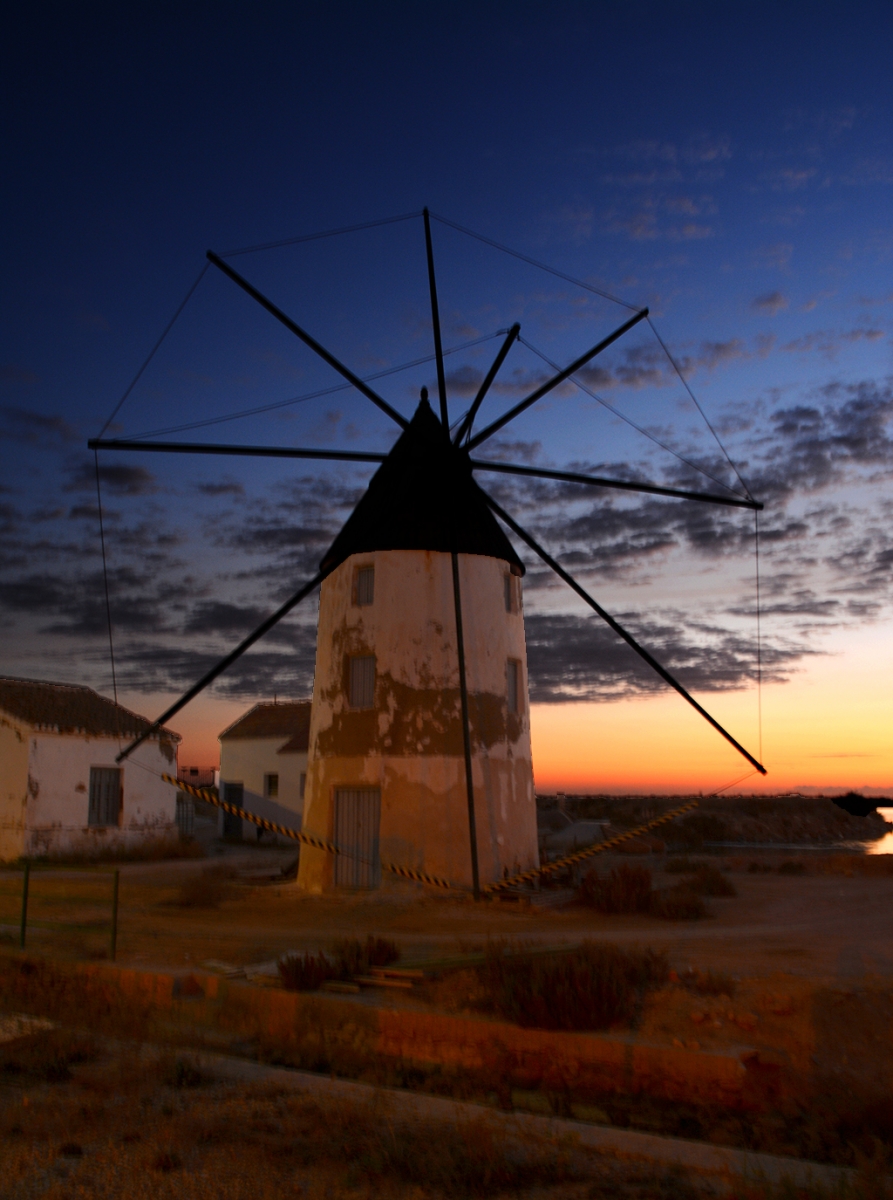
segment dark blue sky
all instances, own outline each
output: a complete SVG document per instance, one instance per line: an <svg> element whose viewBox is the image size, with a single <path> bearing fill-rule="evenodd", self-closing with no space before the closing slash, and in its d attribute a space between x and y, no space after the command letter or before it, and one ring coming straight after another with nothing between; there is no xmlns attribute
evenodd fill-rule
<svg viewBox="0 0 893 1200"><path fill-rule="evenodd" d="M889 64L893 11L883 4L387 4L21 7L4 15L0 85L3 97L2 424L0 629L9 673L79 679L107 690L92 460L85 450L203 264L203 254L416 210L423 205L650 309L766 511L769 663L779 680L808 662L841 627L888 620L893 552L889 531L893 129ZM304 576L356 497L363 472L104 455L110 558L124 693L140 708L177 689ZM697 687L746 687L753 677L749 520L559 491L503 489L502 495ZM431 343L419 222L232 261L362 374L425 355ZM115 432L132 435L286 400L339 381L213 270L118 417ZM519 321L532 345L565 363L623 319L624 311L434 225L445 339L452 347ZM687 477L679 462L619 424L589 396L569 387L520 420L492 453L558 465L573 462L673 480ZM716 473L727 469L649 333L641 330L606 356L586 382L673 449ZM624 694L648 686L604 645L582 652L574 605L535 574L528 581L533 687L540 699ZM390 444L389 423L364 401L343 393L195 432L194 437L378 447ZM274 638L228 685L241 698L306 689L313 648L311 629ZM449 359L456 412L496 350L492 340ZM491 403L493 413L545 370L531 349L516 348ZM430 367L382 381L388 400L409 413Z"/></svg>

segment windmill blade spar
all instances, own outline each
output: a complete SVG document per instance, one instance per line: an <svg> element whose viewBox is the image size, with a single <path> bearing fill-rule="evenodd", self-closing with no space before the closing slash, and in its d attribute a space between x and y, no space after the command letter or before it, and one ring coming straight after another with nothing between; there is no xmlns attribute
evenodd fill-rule
<svg viewBox="0 0 893 1200"><path fill-rule="evenodd" d="M130 450L198 454L290 458L367 463L382 463L387 456L383 453L299 448L292 447L244 446L229 444L138 441L123 439L93 439L88 442L88 448L94 450Z"/></svg>
<svg viewBox="0 0 893 1200"><path fill-rule="evenodd" d="M523 528L509 516L494 499L484 493L487 502L494 513L519 537L565 582L583 599L592 610L675 690L762 775L768 774L766 768L755 758L701 706L679 682L579 585Z"/></svg>
<svg viewBox="0 0 893 1200"><path fill-rule="evenodd" d="M115 761L119 763L125 759L140 745L157 731L198 694L221 674L246 651L314 590L322 582L326 572L319 572L314 578L304 585L235 648L200 679L152 724L117 755Z"/></svg>
<svg viewBox="0 0 893 1200"><path fill-rule="evenodd" d="M610 479L578 473L527 467L522 465L488 462L481 460L469 459L473 469L596 486L669 497L750 509L760 511L765 507L761 502L735 497L728 497L717 494L670 488L650 484Z"/></svg>
<svg viewBox="0 0 893 1200"><path fill-rule="evenodd" d="M371 388L358 376L327 350L213 251L208 250L207 259L231 279L348 381L404 429L408 426L408 421Z"/></svg>
<svg viewBox="0 0 893 1200"><path fill-rule="evenodd" d="M520 325L516 322L511 328L491 367L482 383L476 396L471 406L463 420L453 440L455 445L459 445L463 437L470 432L476 415L497 373L505 359L513 343L520 333Z"/></svg>
<svg viewBox="0 0 893 1200"><path fill-rule="evenodd" d="M650 314L648 308L644 308L592 348L554 376L488 426L469 441L469 449L473 449L497 432L517 416L576 372Z"/></svg>
<svg viewBox="0 0 893 1200"><path fill-rule="evenodd" d="M435 275L429 211L426 206L423 212L430 299L436 363L441 423L445 429L449 429L448 409L441 332Z"/></svg>

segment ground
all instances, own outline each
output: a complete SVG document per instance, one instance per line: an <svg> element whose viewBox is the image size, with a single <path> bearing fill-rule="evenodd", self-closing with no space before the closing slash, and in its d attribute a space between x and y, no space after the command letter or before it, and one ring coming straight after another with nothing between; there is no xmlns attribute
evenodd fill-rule
<svg viewBox="0 0 893 1200"><path fill-rule="evenodd" d="M666 921L647 916L606 916L584 908L526 906L510 901L480 903L392 879L375 895L308 897L276 875L295 856L291 849L227 847L212 859L121 865L117 962L123 966L182 971L210 962L264 970L285 952L328 950L336 939L375 933L397 941L404 965L467 954L497 939L528 946L571 946L588 939L665 949L676 978L649 999L637 1017L636 1036L659 1043L709 1051L747 1047L825 1080L829 1096L861 1098L888 1095L893 1059L893 874L865 874L857 858L777 850L711 856L733 882L737 896L707 900L710 916L700 921ZM421 1179L403 1151L381 1149L390 1134L367 1119L351 1118L360 1138L335 1153L330 1131L343 1129L343 1114L322 1112L313 1100L209 1081L190 1088L189 1066L164 1058L148 1066L128 1051L91 1041L81 1053L59 1052L70 1064L50 1083L45 1066L23 1063L2 1073L5 1153L19 1195L332 1196L474 1194L456 1162L484 1151L453 1140L447 1159ZM86 869L36 868L31 875L27 945L31 953L63 959L102 959L108 956L112 867ZM595 1159L558 1180L506 1163L505 1172L483 1191L570 1196L687 1196L700 1191L705 1183ZM778 1112L775 1135L766 1123L695 1123L689 1136L831 1161L854 1162L838 1112L834 1129L844 1157L822 1145L823 1128L804 1129L804 1113ZM357 1003L463 1010L463 996L423 987L411 993L363 992ZM22 873L0 872L0 936L11 951L18 939ZM661 1107L630 1111L617 1101L592 1119L678 1133ZM657 887L677 883L663 854L599 860L602 872L624 861L650 867ZM700 991L689 982L709 971L725 990ZM65 1027L51 1036L77 1039L83 1032ZM255 1154L265 1163L261 1179L251 1165ZM858 1154L874 1153L870 1138Z"/></svg>

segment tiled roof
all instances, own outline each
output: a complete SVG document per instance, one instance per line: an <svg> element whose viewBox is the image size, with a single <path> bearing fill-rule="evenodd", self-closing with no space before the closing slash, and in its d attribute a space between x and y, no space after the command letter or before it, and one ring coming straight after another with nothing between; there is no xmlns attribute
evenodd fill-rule
<svg viewBox="0 0 893 1200"><path fill-rule="evenodd" d="M308 749L311 701L292 702L263 702L256 705L243 716L219 735L221 741L232 739L282 738L289 740L280 748L279 753L303 752Z"/></svg>
<svg viewBox="0 0 893 1200"><path fill-rule="evenodd" d="M85 686L0 676L0 709L39 730L96 736L131 736L144 732L151 722ZM179 742L181 736L164 728L165 739Z"/></svg>

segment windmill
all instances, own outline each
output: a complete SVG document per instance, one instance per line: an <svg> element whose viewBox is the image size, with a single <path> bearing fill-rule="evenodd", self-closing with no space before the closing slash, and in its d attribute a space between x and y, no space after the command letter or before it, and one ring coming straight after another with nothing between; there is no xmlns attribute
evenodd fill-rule
<svg viewBox="0 0 893 1200"><path fill-rule="evenodd" d="M320 563L320 570L117 756L120 763L319 586L320 606L304 829L341 847L337 857L314 847L303 849L298 883L317 892L336 885L375 887L380 852L397 862L471 886L474 893L507 873L537 866L536 814L531 755L526 657L520 583L525 568L504 530L509 529L762 775L766 769L481 486L476 477L492 472L663 496L685 501L760 510L755 499L492 461L474 456L478 448L649 316L645 307L486 426L474 431L479 411L520 330L512 325L458 428L450 424L429 212L423 215L437 380L438 413L431 409L425 389L410 421L217 254L209 250L208 260L392 420L401 431L389 453L94 438L87 444L94 449L260 456L380 464L366 491Z"/></svg>

